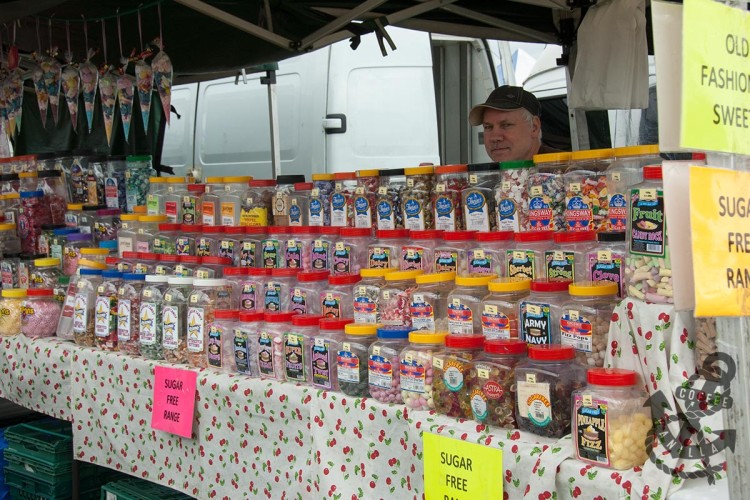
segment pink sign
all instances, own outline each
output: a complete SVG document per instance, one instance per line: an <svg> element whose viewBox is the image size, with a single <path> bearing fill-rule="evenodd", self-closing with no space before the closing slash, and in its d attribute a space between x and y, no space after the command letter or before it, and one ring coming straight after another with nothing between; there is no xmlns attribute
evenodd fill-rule
<svg viewBox="0 0 750 500"><path fill-rule="evenodd" d="M189 370L157 366L155 366L154 399L151 425L153 429L160 430L188 438L192 438L192 426L194 416L197 372Z"/></svg>

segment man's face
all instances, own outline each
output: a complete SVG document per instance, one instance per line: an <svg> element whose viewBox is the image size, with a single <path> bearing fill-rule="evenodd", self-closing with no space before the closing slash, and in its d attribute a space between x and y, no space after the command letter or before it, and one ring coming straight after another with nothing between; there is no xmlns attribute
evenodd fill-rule
<svg viewBox="0 0 750 500"><path fill-rule="evenodd" d="M488 108L484 112L483 119L484 141L486 150L491 159L496 162L527 160L531 160L538 150L541 130L539 117L534 116L531 125L524 117L524 110L520 109L508 111L497 110Z"/></svg>

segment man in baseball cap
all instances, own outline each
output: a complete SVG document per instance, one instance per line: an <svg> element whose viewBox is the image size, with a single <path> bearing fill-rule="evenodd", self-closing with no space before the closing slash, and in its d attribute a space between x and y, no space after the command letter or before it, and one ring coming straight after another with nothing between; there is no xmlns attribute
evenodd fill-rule
<svg viewBox="0 0 750 500"><path fill-rule="evenodd" d="M497 162L508 161L531 160L535 154L555 151L541 145L541 106L535 96L521 87L504 85L495 89L488 97L485 103L474 106L470 112L469 119L472 126L482 125L484 132L483 137L486 150L491 159Z"/></svg>

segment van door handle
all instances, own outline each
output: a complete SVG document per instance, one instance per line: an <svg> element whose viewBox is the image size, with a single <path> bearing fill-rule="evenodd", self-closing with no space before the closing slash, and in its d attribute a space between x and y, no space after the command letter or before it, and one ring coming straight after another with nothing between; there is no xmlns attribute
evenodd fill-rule
<svg viewBox="0 0 750 500"><path fill-rule="evenodd" d="M347 129L347 122L345 114L328 114L323 121L323 127L327 135L328 134L336 134L345 133Z"/></svg>

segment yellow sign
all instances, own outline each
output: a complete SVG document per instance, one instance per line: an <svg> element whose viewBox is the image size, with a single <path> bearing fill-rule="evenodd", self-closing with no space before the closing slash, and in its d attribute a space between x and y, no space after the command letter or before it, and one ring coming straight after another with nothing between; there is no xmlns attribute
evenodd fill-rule
<svg viewBox="0 0 750 500"><path fill-rule="evenodd" d="M475 499L492 500L503 498L503 475L502 450L490 447L458 440L449 437L424 432L423 437L425 500L471 500Z"/></svg>
<svg viewBox="0 0 750 500"><path fill-rule="evenodd" d="M750 173L703 167L690 167L690 187L691 225L695 287L696 316L750 316Z"/></svg>
<svg viewBox="0 0 750 500"><path fill-rule="evenodd" d="M683 24L683 56L682 85L681 146L686 148L718 151L750 155L750 142L747 137L750 132L750 13L714 2L696 0L684 3Z"/></svg>

